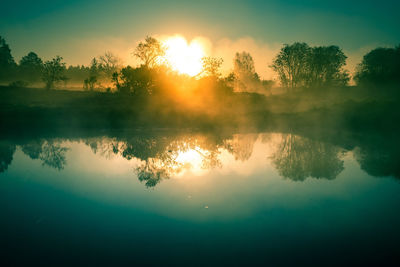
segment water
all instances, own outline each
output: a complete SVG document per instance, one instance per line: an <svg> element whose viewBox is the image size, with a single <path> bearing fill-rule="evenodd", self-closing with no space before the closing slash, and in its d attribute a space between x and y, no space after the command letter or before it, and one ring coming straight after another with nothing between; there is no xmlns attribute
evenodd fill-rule
<svg viewBox="0 0 400 267"><path fill-rule="evenodd" d="M388 138L340 139L344 142L331 142L328 138L306 137L290 133L257 133L235 134L173 133L163 131L155 133L143 133L65 137L7 138L0 142L0 203L1 211L0 230L3 259L7 264L92 265L245 265L309 265L314 264L333 265L389 262L396 258L396 248L400 237L398 208L400 201L397 148Z"/></svg>

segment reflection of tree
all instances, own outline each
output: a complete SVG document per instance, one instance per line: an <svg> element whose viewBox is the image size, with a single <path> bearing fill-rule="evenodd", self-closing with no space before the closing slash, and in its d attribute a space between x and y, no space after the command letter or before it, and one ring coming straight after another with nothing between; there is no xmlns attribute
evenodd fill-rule
<svg viewBox="0 0 400 267"><path fill-rule="evenodd" d="M136 158L143 160L156 157L166 150L166 148L171 140L165 137L146 137L136 136L126 140L120 151L121 155L125 158L129 159Z"/></svg>
<svg viewBox="0 0 400 267"><path fill-rule="evenodd" d="M51 141L45 141L35 141L21 146L23 152L27 155L32 159L38 159L42 161L42 164L60 170L62 170L66 164L66 155L65 155L68 150L68 148L62 146Z"/></svg>
<svg viewBox="0 0 400 267"><path fill-rule="evenodd" d="M13 155L16 149L16 145L0 142L0 173L1 173L7 170L13 159Z"/></svg>
<svg viewBox="0 0 400 267"><path fill-rule="evenodd" d="M361 148L356 150L354 154L356 159L360 165L360 168L367 172L369 175L377 177L393 176L400 179L400 162L399 155L398 146L392 144L388 145L382 145L382 142L374 144L370 144Z"/></svg>
<svg viewBox="0 0 400 267"><path fill-rule="evenodd" d="M196 162L203 169L210 169L220 167L221 163L218 157L220 153L219 149L223 140L215 136L211 135L207 136L201 135L194 136L190 135L166 136L148 136L138 135L127 138L115 139L91 139L84 142L90 146L94 153L100 153L104 155L118 154L129 160L137 158L143 163L135 169L139 180L145 183L147 187L153 187L158 184L161 180L170 178L172 176L180 174L184 170L189 170L192 166L192 162L182 162L181 155L187 152L190 152L197 155L201 162Z"/></svg>
<svg viewBox="0 0 400 267"><path fill-rule="evenodd" d="M225 147L229 152L235 156L235 160L247 161L251 156L253 152L253 148L256 141L257 141L258 135L259 134L237 134L233 136L233 138L225 141Z"/></svg>
<svg viewBox="0 0 400 267"><path fill-rule="evenodd" d="M157 185L161 180L170 178L171 176L180 172L181 170L181 164L174 161L172 157L164 158L164 160L155 158L150 158L144 161L146 162L135 169L137 175L140 182L145 182L146 187L153 187Z"/></svg>
<svg viewBox="0 0 400 267"><path fill-rule="evenodd" d="M273 162L281 176L297 181L303 181L308 177L318 178L333 179L344 169L343 162L339 157L340 149L332 145L304 138L290 134L287 134L283 139L276 152L272 157Z"/></svg>
<svg viewBox="0 0 400 267"><path fill-rule="evenodd" d="M181 137L177 139L170 140L164 139L161 141L164 145L158 144L153 140L143 140L138 144L147 144L148 150L141 151L140 156L146 155L150 157L141 159L145 162L135 170L140 181L145 183L147 187L155 187L162 179L167 179L174 175L177 175L185 169L190 169L192 163L179 161L179 156L183 153L190 151L198 154L201 159L201 168L206 169L210 169L220 167L221 163L218 157L219 153L218 146L210 140L202 136L199 137ZM143 150L146 146L139 147Z"/></svg>
<svg viewBox="0 0 400 267"><path fill-rule="evenodd" d="M114 155L118 154L124 144L123 142L116 140L116 138L108 138L103 137L99 138L92 138L85 140L85 144L88 145L95 154L99 154L109 159L110 158Z"/></svg>

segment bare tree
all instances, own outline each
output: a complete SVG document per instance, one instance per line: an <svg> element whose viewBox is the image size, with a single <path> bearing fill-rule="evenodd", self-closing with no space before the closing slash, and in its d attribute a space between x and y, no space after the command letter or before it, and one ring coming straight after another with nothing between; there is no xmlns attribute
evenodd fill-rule
<svg viewBox="0 0 400 267"><path fill-rule="evenodd" d="M121 67L122 63L120 58L109 51L107 51L103 55L99 57L98 61L102 69L108 77L111 77L114 72L118 71Z"/></svg>
<svg viewBox="0 0 400 267"><path fill-rule="evenodd" d="M161 57L165 55L166 48L156 39L152 37L148 36L147 36L144 42L140 42L136 48L133 54L142 61L145 66L149 68L153 68L157 64Z"/></svg>

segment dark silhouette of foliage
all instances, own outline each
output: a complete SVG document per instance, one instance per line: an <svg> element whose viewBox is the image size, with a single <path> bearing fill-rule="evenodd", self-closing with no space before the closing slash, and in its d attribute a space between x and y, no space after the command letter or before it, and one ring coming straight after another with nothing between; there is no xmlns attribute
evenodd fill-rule
<svg viewBox="0 0 400 267"><path fill-rule="evenodd" d="M342 51L338 46L320 46L318 47L313 47L309 50L309 54L307 57L307 62L306 66L308 67L306 80L306 86L310 87L335 86L339 86L346 85L349 80L349 75L347 71L343 70L343 66L345 66L347 58Z"/></svg>
<svg viewBox="0 0 400 267"><path fill-rule="evenodd" d="M98 81L96 76L90 76L90 77L84 80L84 89L87 90L93 91Z"/></svg>
<svg viewBox="0 0 400 267"><path fill-rule="evenodd" d="M68 81L81 83L83 81L86 79L91 76L90 66L78 65L74 66L68 66L65 71L65 76L67 77Z"/></svg>
<svg viewBox="0 0 400 267"><path fill-rule="evenodd" d="M0 80L9 80L16 66L15 62L11 54L11 50L5 40L5 39L0 36Z"/></svg>
<svg viewBox="0 0 400 267"><path fill-rule="evenodd" d="M385 85L393 83L398 85L400 82L400 45L395 48L377 48L364 55L362 62L359 64L357 72L354 78L358 85L363 85L367 84L380 85Z"/></svg>
<svg viewBox="0 0 400 267"><path fill-rule="evenodd" d="M45 83L45 85L46 89L50 89L54 88L54 87L57 82L64 81L67 79L65 75L64 77L64 72L66 68L65 65L66 65L63 61L62 63L63 58L59 56L57 56L51 60L45 62L43 66L42 77L42 78Z"/></svg>
<svg viewBox="0 0 400 267"><path fill-rule="evenodd" d="M23 88L28 87L29 83L25 81L17 80L18 81L14 81L10 83L9 82L9 87L19 88Z"/></svg>
<svg viewBox="0 0 400 267"><path fill-rule="evenodd" d="M101 64L99 64L97 59L95 58L93 58L89 69L89 77L84 80L84 89L87 90L93 91L97 84L100 88L101 84L98 82L98 78L100 75L102 68Z"/></svg>
<svg viewBox="0 0 400 267"><path fill-rule="evenodd" d="M275 58L271 67L278 74L281 84L285 87L292 91L295 88L300 87L305 85L305 80L307 67L307 56L310 52L310 47L305 43L301 43L297 42L291 45L285 44L281 49L279 53Z"/></svg>
<svg viewBox="0 0 400 267"><path fill-rule="evenodd" d="M7 170L13 159L13 156L16 149L16 146L13 144L6 143L4 142L0 142L0 173L1 173Z"/></svg>
<svg viewBox="0 0 400 267"><path fill-rule="evenodd" d="M130 93L143 96L148 95L152 93L152 88L154 87L153 74L153 70L149 69L144 65L137 68L133 68L130 66L121 69L120 73L114 72L112 79L116 87L118 92L125 93Z"/></svg>
<svg viewBox="0 0 400 267"><path fill-rule="evenodd" d="M31 82L35 82L40 80L42 71L43 69L43 62L41 58L35 53L34 52L30 52L20 60L19 65L19 73L20 77L22 77L26 80Z"/></svg>
<svg viewBox="0 0 400 267"><path fill-rule="evenodd" d="M398 146L394 145L393 146L393 142L389 142L385 143L381 142L368 142L370 143L362 144L364 145L355 151L355 157L359 164L362 169L372 176L379 177L383 177L392 176L396 178L400 179L400 160Z"/></svg>
<svg viewBox="0 0 400 267"><path fill-rule="evenodd" d="M338 46L328 46L310 47L305 43L299 43L297 42L291 45L286 44L282 47L280 52L275 58L271 67L278 75L282 85L292 91L296 88L305 87L339 86L346 85L349 80L348 72L343 69L343 67L346 63L346 57L342 51Z"/></svg>

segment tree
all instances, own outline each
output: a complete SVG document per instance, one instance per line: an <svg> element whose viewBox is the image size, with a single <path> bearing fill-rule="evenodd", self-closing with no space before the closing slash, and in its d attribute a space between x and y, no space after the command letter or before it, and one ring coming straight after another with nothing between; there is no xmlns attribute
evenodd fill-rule
<svg viewBox="0 0 400 267"><path fill-rule="evenodd" d="M223 62L223 59L221 58L207 57L203 57L202 60L202 71L199 75L209 76L212 77L216 77L216 78L220 77L221 73L220 72L220 68Z"/></svg>
<svg viewBox="0 0 400 267"><path fill-rule="evenodd" d="M85 90L89 90L93 91L96 85L97 83L98 85L98 78L102 69L101 64L99 64L97 59L95 58L93 58L91 62L91 65L89 69L89 77L84 80L84 86L83 86Z"/></svg>
<svg viewBox="0 0 400 267"><path fill-rule="evenodd" d="M121 70L118 74L117 72L113 73L112 81L113 81L118 91L126 93L130 92L136 95L147 95L151 94L154 86L152 70L144 66L137 68L133 68L130 66L125 67L121 69Z"/></svg>
<svg viewBox="0 0 400 267"><path fill-rule="evenodd" d="M14 60L11 54L11 50L5 40L5 39L0 36L0 79L8 79L10 76L16 65Z"/></svg>
<svg viewBox="0 0 400 267"><path fill-rule="evenodd" d="M235 55L234 62L234 70L235 74L248 74L253 75L255 72L254 61L250 53L244 51L240 53L238 51Z"/></svg>
<svg viewBox="0 0 400 267"><path fill-rule="evenodd" d="M90 77L84 80L84 89L87 90L93 91L98 81L97 82L97 77L95 76L90 76Z"/></svg>
<svg viewBox="0 0 400 267"><path fill-rule="evenodd" d="M307 58L307 67L306 82L306 86L310 87L314 87L326 85L346 85L349 80L349 76L347 71L343 70L343 67L346 63L347 56L345 56L341 49L337 46L320 46L318 47L312 47L309 51Z"/></svg>
<svg viewBox="0 0 400 267"><path fill-rule="evenodd" d="M81 65L77 65L75 66L68 66L65 73L69 80L80 82L90 76L90 67L88 66Z"/></svg>
<svg viewBox="0 0 400 267"><path fill-rule="evenodd" d="M19 68L20 76L25 77L27 80L32 81L38 81L42 72L43 64L43 62L41 58L39 58L37 54L33 52L30 52L20 60L19 64Z"/></svg>
<svg viewBox="0 0 400 267"><path fill-rule="evenodd" d="M256 91L258 90L253 90L261 85L259 75L255 72L254 61L250 53L244 51L240 53L236 52L234 60L234 86L237 91Z"/></svg>
<svg viewBox="0 0 400 267"><path fill-rule="evenodd" d="M307 57L310 52L310 47L305 43L301 43L297 42L291 45L285 44L281 49L279 53L275 58L272 65L270 66L278 75L282 85L290 90L305 85L305 79L307 75Z"/></svg>
<svg viewBox="0 0 400 267"><path fill-rule="evenodd" d="M121 67L121 59L112 53L108 51L103 54L105 55L100 56L98 61L101 68L104 72L107 77L111 77L114 72L118 71Z"/></svg>
<svg viewBox="0 0 400 267"><path fill-rule="evenodd" d="M296 88L303 87L339 86L342 85L346 85L349 80L349 75L347 71L343 69L347 58L338 46L328 46L310 47L305 43L299 43L297 42L291 45L286 44L282 47L280 52L275 58L272 65L270 66L278 75L282 85L292 91Z"/></svg>
<svg viewBox="0 0 400 267"><path fill-rule="evenodd" d="M45 85L46 89L50 89L54 87L55 83L59 82L60 81L65 81L67 78L63 75L66 68L66 63L62 62L63 58L59 56L57 56L51 60L45 62L43 66L42 77L42 78L45 83Z"/></svg>
<svg viewBox="0 0 400 267"><path fill-rule="evenodd" d="M144 65L148 68L152 68L159 63L160 58L164 56L165 54L166 48L156 39L152 37L148 36L147 36L144 42L140 42L136 48L133 54L142 61Z"/></svg>
<svg viewBox="0 0 400 267"><path fill-rule="evenodd" d="M377 85L391 83L400 83L400 45L395 48L377 48L364 55L362 62L358 65L358 69L355 77L355 81L359 84L375 84Z"/></svg>

